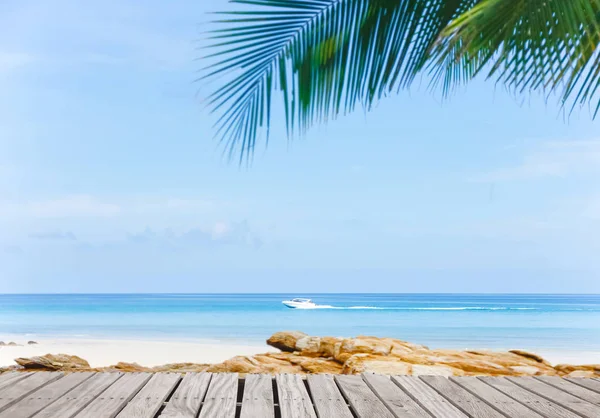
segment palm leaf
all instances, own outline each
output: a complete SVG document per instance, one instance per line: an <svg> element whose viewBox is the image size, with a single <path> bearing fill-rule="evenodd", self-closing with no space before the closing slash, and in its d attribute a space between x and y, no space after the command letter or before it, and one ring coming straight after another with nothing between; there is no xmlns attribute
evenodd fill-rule
<svg viewBox="0 0 600 418"><path fill-rule="evenodd" d="M211 32L212 46L217 52L206 57L217 61L207 67L205 78L227 75L226 82L209 96L209 104L212 110L219 113L216 127L220 140L226 143L230 155L239 150L241 159L251 155L262 130L268 138L273 91L280 90L283 100L288 137L304 133L312 124L334 118L341 113L353 111L358 104L369 110L375 102L391 92L409 86L427 61L428 53L443 30L451 20L470 7L477 0L232 0L237 4L253 8L226 14L228 18L217 21L218 28Z"/></svg>
<svg viewBox="0 0 600 418"><path fill-rule="evenodd" d="M225 14L211 33L213 53L205 57L213 61L205 70L204 80L225 76L225 81L208 97L211 110L219 114L216 129L231 157L238 150L241 160L252 155L258 139L263 133L268 141L273 93L280 90L284 108L288 138L304 133L315 122L322 122L352 111L359 105L368 110L379 100L389 94L410 86L422 70L429 69L433 86L441 85L444 93L484 72L518 92L541 91L546 92L561 91L564 103L571 102L573 106L594 101L600 95L600 0L232 0L241 10Z"/></svg>
<svg viewBox="0 0 600 418"><path fill-rule="evenodd" d="M600 105L598 94L600 83L600 58L598 52L600 41L600 0L484 0L456 19L446 28L435 49L433 67L444 66L448 69L458 67L469 74L461 80L459 71L449 71L445 76L444 84L449 85L466 80L482 71L486 71L489 78L495 78L518 93L540 91L546 94L556 91L561 93L563 103L572 103L571 108L578 104L596 101L595 113Z"/></svg>

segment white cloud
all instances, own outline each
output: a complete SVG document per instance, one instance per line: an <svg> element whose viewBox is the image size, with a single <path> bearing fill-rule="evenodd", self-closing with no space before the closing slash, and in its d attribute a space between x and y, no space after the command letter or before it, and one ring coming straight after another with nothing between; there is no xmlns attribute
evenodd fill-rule
<svg viewBox="0 0 600 418"><path fill-rule="evenodd" d="M214 203L210 200L202 199L194 199L172 198L166 199L166 204L167 208L172 209L188 211L193 211L209 209L214 207Z"/></svg>
<svg viewBox="0 0 600 418"><path fill-rule="evenodd" d="M213 224L209 224L205 226L195 227L179 232L175 232L170 228L158 232L148 226L141 232L128 235L129 241L141 244L154 243L161 243L173 246L186 248L199 246L210 247L226 245L235 245L256 248L260 248L263 244L263 240L250 227L248 221L236 222L228 222L220 221Z"/></svg>
<svg viewBox="0 0 600 418"><path fill-rule="evenodd" d="M20 255L24 253L23 249L21 247L14 245L6 245L8 246L4 246L3 251L4 253L12 255Z"/></svg>
<svg viewBox="0 0 600 418"><path fill-rule="evenodd" d="M0 51L0 74L7 73L11 72L29 64L35 60L34 56L27 53L21 52L14 52Z"/></svg>
<svg viewBox="0 0 600 418"><path fill-rule="evenodd" d="M58 231L54 231L52 232L41 232L29 234L29 238L40 240L47 240L54 241L52 240L65 241L76 241L77 239L73 232L68 231L64 232Z"/></svg>
<svg viewBox="0 0 600 418"><path fill-rule="evenodd" d="M83 195L78 196L73 196L61 199L53 200L42 202L36 202L29 205L30 212L34 217L43 218L70 217L100 217L113 216L119 213L121 209L118 205L98 201L91 196Z"/></svg>
<svg viewBox="0 0 600 418"><path fill-rule="evenodd" d="M547 178L552 177L563 177L578 174L600 173L600 140L585 140L577 141L550 141L539 144L525 153L520 164L509 167L498 169L476 177L472 180L478 182L500 182Z"/></svg>
<svg viewBox="0 0 600 418"><path fill-rule="evenodd" d="M585 218L595 220L600 220L600 196L593 196L586 201L583 208L582 215Z"/></svg>
<svg viewBox="0 0 600 418"><path fill-rule="evenodd" d="M85 195L77 195L51 200L25 202L12 202L0 203L0 214L4 217L20 217L40 219L49 218L97 217L107 217L117 215L121 209L118 205L111 203L106 203L98 200L91 196Z"/></svg>
<svg viewBox="0 0 600 418"><path fill-rule="evenodd" d="M73 195L45 200L21 201L0 201L0 216L12 218L41 219L99 217L113 217L122 215L141 216L164 216L170 214L190 214L197 215L201 213L206 213L216 208L216 204L212 200L188 198L162 197L124 197L102 198L89 195Z"/></svg>
<svg viewBox="0 0 600 418"><path fill-rule="evenodd" d="M218 222L213 225L211 233L213 239L220 239L227 236L227 235L231 233L231 227L228 223L224 222Z"/></svg>

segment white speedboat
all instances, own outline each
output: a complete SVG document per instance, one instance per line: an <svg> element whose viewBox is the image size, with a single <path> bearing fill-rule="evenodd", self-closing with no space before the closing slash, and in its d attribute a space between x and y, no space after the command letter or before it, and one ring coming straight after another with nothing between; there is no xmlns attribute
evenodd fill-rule
<svg viewBox="0 0 600 418"><path fill-rule="evenodd" d="M290 308L297 309L301 309L312 308L316 306L316 304L309 299L299 298L295 298L291 300L282 301L282 303L286 306Z"/></svg>

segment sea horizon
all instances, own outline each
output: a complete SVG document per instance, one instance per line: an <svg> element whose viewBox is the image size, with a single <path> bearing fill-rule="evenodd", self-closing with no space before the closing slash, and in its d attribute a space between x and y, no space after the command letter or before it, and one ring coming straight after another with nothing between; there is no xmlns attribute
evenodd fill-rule
<svg viewBox="0 0 600 418"><path fill-rule="evenodd" d="M564 346L567 339L569 347L584 346L595 348L600 347L600 296L593 294L493 294L457 293L449 294L427 293L384 294L372 293L82 293L62 294L0 294L0 334L23 334L43 336L78 336L107 338L125 336L132 337L240 340L246 342L264 341L271 333L286 329L295 329L315 335L332 335L351 336L365 334L403 339L409 341L443 347L513 348L517 346L541 345ZM290 309L282 305L281 301L295 297L310 297L318 305L313 309Z"/></svg>
<svg viewBox="0 0 600 418"><path fill-rule="evenodd" d="M116 293L110 294L76 293L70 294L0 294L0 341L18 343L21 347L4 347L0 360L7 366L15 357L56 352L77 353L99 365L125 360L154 364L191 360L217 362L236 355L250 355L270 350L265 342L274 332L298 330L315 336L353 337L363 335L392 338L442 349L506 350L520 349L538 353L556 363L600 363L600 295L580 294L445 294L423 293L387 294L373 293ZM289 309L281 301L294 297L310 297L317 305L311 309ZM25 346L30 341L39 342L39 346Z"/></svg>

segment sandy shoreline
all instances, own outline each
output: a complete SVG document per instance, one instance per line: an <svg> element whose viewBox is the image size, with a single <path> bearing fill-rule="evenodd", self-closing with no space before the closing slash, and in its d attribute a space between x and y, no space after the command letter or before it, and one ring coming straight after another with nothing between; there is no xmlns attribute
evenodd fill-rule
<svg viewBox="0 0 600 418"><path fill-rule="evenodd" d="M228 341L209 340L201 341L186 341L182 342L168 340L162 341L135 339L92 339L72 338L50 339L36 339L38 344L32 345L27 345L28 338L11 336L3 339L4 342L13 341L21 345L15 346L0 346L0 367L14 365L14 359L20 357L29 357L42 355L63 353L78 356L87 360L92 367L104 367L122 362L137 363L144 366L151 367L174 363L219 363L236 356L251 355L279 351L265 344L253 343L246 344ZM600 364L600 350L591 352L570 351L538 350L531 350L544 357L553 364Z"/></svg>
<svg viewBox="0 0 600 418"><path fill-rule="evenodd" d="M28 357L59 353L76 355L88 361L92 367L103 367L123 362L137 363L144 366L152 367L172 363L182 363L186 362L201 363L219 363L238 355L252 355L269 352L278 351L264 344L250 345L208 341L204 342L188 342L108 339L35 339L39 344L27 345L27 341L20 339L4 340L5 342L12 341L24 345L14 346L0 346L0 367L14 365L14 359L20 357Z"/></svg>

